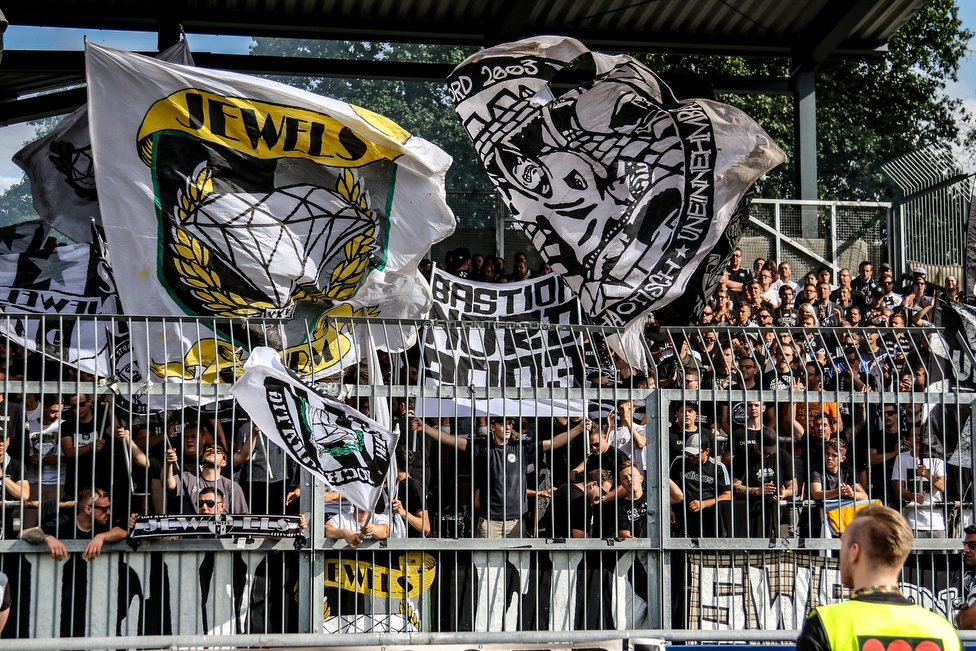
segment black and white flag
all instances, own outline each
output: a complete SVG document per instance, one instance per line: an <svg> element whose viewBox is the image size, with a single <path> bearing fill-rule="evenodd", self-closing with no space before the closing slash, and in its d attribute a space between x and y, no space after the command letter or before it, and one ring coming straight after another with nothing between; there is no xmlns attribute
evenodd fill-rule
<svg viewBox="0 0 976 651"><path fill-rule="evenodd" d="M575 331L546 327L552 325L575 325L580 323L579 302L557 274L549 274L518 283L487 284L454 277L436 268L431 279L433 306L430 314L432 321L424 334L425 378L428 383L467 386L581 387L583 377L582 350ZM467 321L472 326L459 329L451 322Z"/></svg>
<svg viewBox="0 0 976 651"><path fill-rule="evenodd" d="M96 315L119 314L117 295L110 271L93 244L78 244L0 256L0 310L10 315L0 325L2 332L29 349L44 353L76 368L104 377L112 376L114 336L109 320L95 320Z"/></svg>
<svg viewBox="0 0 976 651"><path fill-rule="evenodd" d="M0 228L0 255L17 254L41 249L44 245L47 232L47 228L40 221L29 221L10 225Z"/></svg>
<svg viewBox="0 0 976 651"><path fill-rule="evenodd" d="M466 59L448 78L449 91L460 118L496 187L540 254L579 296L583 311L600 325L627 326L653 310L659 320L688 322L702 303L701 287L717 281L723 266L717 246L740 233L735 217L742 200L756 179L786 159L784 153L754 121L737 108L709 100L678 100L657 75L630 57L590 53L580 42L566 37L543 36L489 48ZM588 54L596 65L595 79L557 97L547 83L571 61ZM697 296L672 314L665 309L689 292Z"/></svg>
<svg viewBox="0 0 976 651"><path fill-rule="evenodd" d="M254 422L266 436L311 473L324 481L360 509L371 510L384 484L388 472L395 472L393 453L396 442L396 434L350 407L325 396L306 385L282 364L279 354L266 346L253 349L245 365L245 372L232 389L232 393Z"/></svg>
<svg viewBox="0 0 976 651"><path fill-rule="evenodd" d="M91 220L102 223L96 189L89 123L89 113L87 103L65 117L51 132L27 145L14 155L13 160L27 175L31 183L34 209L45 223L77 242L91 242ZM159 60L191 66L194 62L186 41L181 41L158 55Z"/></svg>

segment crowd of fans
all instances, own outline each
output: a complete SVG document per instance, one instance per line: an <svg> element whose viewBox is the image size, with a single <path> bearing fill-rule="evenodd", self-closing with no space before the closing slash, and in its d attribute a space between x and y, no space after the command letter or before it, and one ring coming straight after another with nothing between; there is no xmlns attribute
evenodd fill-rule
<svg viewBox="0 0 976 651"><path fill-rule="evenodd" d="M752 270L743 268L738 250L695 326L663 329L651 319L645 331L649 365L638 370L612 351L596 329L582 336L580 347L587 388L599 388L602 399L588 402L588 413L559 417L415 417L415 398L390 398L392 423L399 432L397 493L382 497L372 513L358 509L327 491L325 536L355 548L368 539L392 537L471 537L624 538L648 536L647 484L669 476L670 533L677 537L836 536L842 501L879 501L903 511L918 537L951 537L972 503L967 405L940 398L957 390L952 374L932 348L941 322L938 293L958 302L963 296L952 276L939 289L928 284L924 268L898 283L885 264L876 278L868 261L856 273L817 269L795 284L789 265L757 260ZM54 557L64 557L63 539L88 539L83 559L99 555L102 543L122 540L135 514L277 514L298 512L299 467L254 427L238 404L229 403L141 417L131 415L111 392L58 395L0 393L0 456L3 484L2 536L47 545ZM3 340L0 353L8 380L93 383L96 379ZM421 360L417 348L400 355L380 354L386 383L416 385ZM446 261L457 275L502 281L494 261L456 249ZM647 413L652 401L634 399L629 390L665 390L661 414ZM512 281L529 276L525 255L516 256ZM369 416L369 398L353 397L346 402ZM344 381L362 385L359 368L352 368Z"/></svg>
<svg viewBox="0 0 976 651"><path fill-rule="evenodd" d="M472 252L463 246L446 252L442 269L457 277L485 283L497 283L518 282L551 273L551 267L546 263L542 263L537 270L531 270L525 252L519 252L514 255L511 273L506 274L506 264L504 258ZM420 264L420 271L429 278L433 261L424 258Z"/></svg>
<svg viewBox="0 0 976 651"><path fill-rule="evenodd" d="M590 403L590 414L566 418L413 418L413 399L392 398L390 411L401 434L399 495L382 498L371 520L328 491L329 537L348 539L363 532L349 523L370 521L367 536L626 536L647 511L640 485L659 471L647 464L647 447L668 436L666 463L672 483L672 534L680 536L732 536L827 535L822 504L812 508L810 500L876 499L901 508L922 535L945 536L954 504L969 501L969 470L948 455L956 449L967 408L945 406L922 394L936 381L941 390L953 390L952 379L933 361L926 332L911 327L939 323L934 293L961 300L958 284L950 276L942 289L928 286L924 269L916 269L899 291L887 264L876 279L870 262L861 262L856 276L841 268L835 285L830 268L808 272L802 287L793 281L790 265L760 260L747 270L738 251L694 328L664 330L651 321L646 331L650 371L635 370L611 350L597 333L583 338L587 387L681 390L681 400L671 400L666 420L650 431L644 401L614 398ZM112 394L45 395L27 394L1 396L4 528L7 537L44 525L46 506L74 500L82 490L105 490L117 526L124 527L131 514L198 513L201 491L214 491L225 513L295 513L300 492L297 465L267 441L234 403L138 419L113 405ZM94 381L8 343L0 346L10 378ZM387 383L415 384L419 357L408 353L402 356L381 355ZM482 277L493 261L457 248L446 261L459 276ZM527 275L525 255L516 255L514 281ZM352 398L349 403L369 415L369 398ZM747 400L731 399L739 389L758 392ZM392 512L404 526L388 526ZM359 382L355 368L345 381Z"/></svg>

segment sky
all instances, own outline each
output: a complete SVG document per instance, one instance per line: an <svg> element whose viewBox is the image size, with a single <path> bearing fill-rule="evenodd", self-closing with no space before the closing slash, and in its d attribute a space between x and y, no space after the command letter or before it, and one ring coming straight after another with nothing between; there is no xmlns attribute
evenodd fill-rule
<svg viewBox="0 0 976 651"><path fill-rule="evenodd" d="M976 117L976 37L969 42L968 54L961 62L960 70L958 76L959 81L947 85L946 92L950 97L963 99L965 108ZM960 7L960 16L964 27L976 33L976 0L958 0L957 3ZM976 157L971 153L957 152L957 157L969 173L976 171Z"/></svg>
<svg viewBox="0 0 976 651"><path fill-rule="evenodd" d="M83 50L85 36L92 42L122 49L145 52L156 52L157 42L156 33L112 32L97 30L63 29L10 26L4 34L3 45L6 50L34 49L43 50ZM21 180L24 174L11 160L14 154L35 135L35 128L25 123L0 128L0 193ZM212 36L192 34L188 36L191 51L236 54L246 54L251 41L249 37Z"/></svg>
<svg viewBox="0 0 976 651"><path fill-rule="evenodd" d="M127 33L86 30L10 26L4 35L4 49L83 50L85 36L93 42L135 51L156 51L156 35L152 33ZM11 160L12 155L34 136L34 128L26 124L18 124L0 128L0 193L21 180L22 172ZM976 37L970 42L967 56L962 60L957 82L950 83L946 89L946 94L954 98L962 98L965 106L972 114L976 114ZM246 37L214 36L191 34L188 38L192 52L247 53L251 39ZM963 26L976 33L976 0L958 0ZM976 171L976 155L959 151L956 156L970 172Z"/></svg>

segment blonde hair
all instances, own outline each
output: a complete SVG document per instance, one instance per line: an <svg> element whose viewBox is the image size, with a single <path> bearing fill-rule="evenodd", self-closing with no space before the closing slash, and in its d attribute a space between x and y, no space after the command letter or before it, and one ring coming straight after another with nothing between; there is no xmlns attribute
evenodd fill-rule
<svg viewBox="0 0 976 651"><path fill-rule="evenodd" d="M913 534L905 518L897 511L886 506L872 505L858 511L848 526L846 533L852 542L856 542L861 548L868 559L888 568L901 568L911 551L913 540Z"/></svg>

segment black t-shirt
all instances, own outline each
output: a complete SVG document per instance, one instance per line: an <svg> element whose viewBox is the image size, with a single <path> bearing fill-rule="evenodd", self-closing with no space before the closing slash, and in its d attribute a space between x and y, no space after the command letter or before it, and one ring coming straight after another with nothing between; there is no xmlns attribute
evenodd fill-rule
<svg viewBox="0 0 976 651"><path fill-rule="evenodd" d="M748 488L762 488L767 483L771 483L778 489L795 477L794 457L785 450L781 450L767 457L761 454L755 463L751 464L743 476L737 478ZM748 496L749 532L750 537L776 536L780 524L785 513L773 496Z"/></svg>
<svg viewBox="0 0 976 651"><path fill-rule="evenodd" d="M775 366L772 370L763 372L762 377L763 388L772 391L791 391L792 385L796 378L800 376L800 370L791 368L786 371L780 371Z"/></svg>
<svg viewBox="0 0 976 651"><path fill-rule="evenodd" d="M798 468L797 476L801 483L809 487L813 470L819 469L823 471L825 467L825 440L820 437L811 435L808 433L804 435L799 447L801 454L797 460ZM810 494L808 489L805 494Z"/></svg>
<svg viewBox="0 0 976 651"><path fill-rule="evenodd" d="M2 475L16 482L21 482L24 478L24 470L23 465L19 460L14 458L10 454L5 454L0 460L0 466L2 466ZM5 513L0 515L0 519L3 523L3 528L0 532L0 538L12 539L16 538L16 533L14 529L14 523L15 515L18 520L21 516L19 505L14 507L6 509ZM0 491L0 497L5 500L11 500L12 496L7 491L5 487L5 483L0 477L0 486L4 486Z"/></svg>
<svg viewBox="0 0 976 651"><path fill-rule="evenodd" d="M482 514L490 520L507 521L520 518L527 508L528 475L533 472L537 457L535 441L527 436L523 436L519 441L511 440L506 445L498 445L492 440L475 442L474 467L474 477L476 486L480 489Z"/></svg>
<svg viewBox="0 0 976 651"><path fill-rule="evenodd" d="M420 515L422 511L426 510L426 502L421 484L416 480L408 476L399 482L397 492L397 496L407 513L414 515ZM421 532L417 530L407 522L406 529L409 537L422 537Z"/></svg>
<svg viewBox="0 0 976 651"><path fill-rule="evenodd" d="M5 454L4 457L0 457L0 469L3 477L8 477L18 483L24 479L24 470L23 465L20 460L13 458L10 454ZM3 499L11 499L6 490L5 483L0 482L0 487L2 487L2 493Z"/></svg>
<svg viewBox="0 0 976 651"><path fill-rule="evenodd" d="M747 488L761 488L767 483L771 483L778 489L795 478L794 457L785 450L780 450L767 457L756 452L757 458L738 479ZM764 496L752 496L750 499L753 510L762 508L762 502L768 497ZM768 499L772 501L771 495Z"/></svg>
<svg viewBox="0 0 976 651"><path fill-rule="evenodd" d="M626 497L617 499L615 503L617 507L617 529L629 531L633 538L647 538L647 494L643 493L640 497L633 499Z"/></svg>
<svg viewBox="0 0 976 651"><path fill-rule="evenodd" d="M754 445L762 439L763 431L769 428L750 429L743 425L734 425L726 448L731 454L732 458L731 465L731 477L736 478L741 478L748 468L756 462L762 456L755 450Z"/></svg>
<svg viewBox="0 0 976 651"><path fill-rule="evenodd" d="M853 487L856 482L855 475L853 469L846 464L839 464L837 473L830 473L826 468L822 469L814 469L811 473L811 483L820 483L823 491L837 490L841 483Z"/></svg>
<svg viewBox="0 0 976 651"><path fill-rule="evenodd" d="M791 307L783 307L774 309L774 325L780 327L792 327L796 325L797 321L797 310Z"/></svg>
<svg viewBox="0 0 976 651"><path fill-rule="evenodd" d="M890 481L894 464L897 458L897 454L880 464L870 464L868 475L870 484L871 497L875 497L883 499L892 491ZM871 430L869 447L880 453L887 454L899 450L901 446L902 432L886 432L883 427L879 426Z"/></svg>
<svg viewBox="0 0 976 651"><path fill-rule="evenodd" d="M713 499L725 492L730 490L730 485L724 470L717 465L710 457L703 465L685 456L673 461L670 472L670 477L684 492L684 502L687 506L691 501Z"/></svg>
<svg viewBox="0 0 976 651"><path fill-rule="evenodd" d="M0 437L6 437L7 441L6 452L23 463L25 457L26 441L26 424L22 404L4 400L0 404Z"/></svg>
<svg viewBox="0 0 976 651"><path fill-rule="evenodd" d="M691 431L685 431L683 424L677 424L669 428L669 442L670 458L673 460L683 455L683 451L686 439L694 435L703 435L702 429Z"/></svg>
<svg viewBox="0 0 976 651"><path fill-rule="evenodd" d="M78 453L79 448L91 444L97 438L95 430L95 418L85 424L70 416L63 421L61 429L61 437L70 437L77 456L73 461L66 461L67 465L66 483L69 491L74 491L75 486L82 488L92 485L95 454L95 449L91 448L85 453ZM98 486L107 489L107 486Z"/></svg>
<svg viewBox="0 0 976 651"><path fill-rule="evenodd" d="M749 282L753 280L753 275L751 270L741 267L736 270L727 269L728 277L730 281L741 283Z"/></svg>
<svg viewBox="0 0 976 651"><path fill-rule="evenodd" d="M550 505L549 514L552 518L552 538L570 538L574 529L586 533L588 529L586 495L585 491L572 483L567 483L557 489Z"/></svg>

